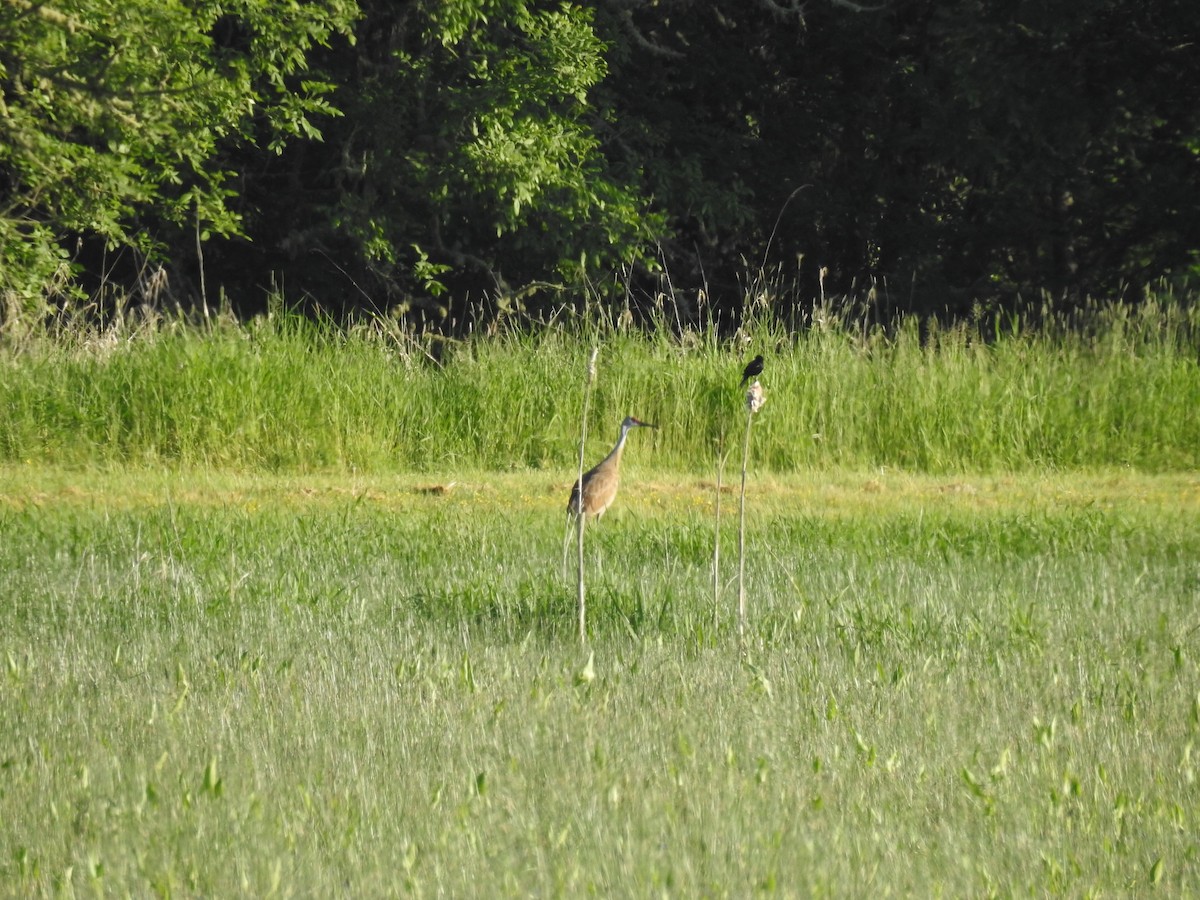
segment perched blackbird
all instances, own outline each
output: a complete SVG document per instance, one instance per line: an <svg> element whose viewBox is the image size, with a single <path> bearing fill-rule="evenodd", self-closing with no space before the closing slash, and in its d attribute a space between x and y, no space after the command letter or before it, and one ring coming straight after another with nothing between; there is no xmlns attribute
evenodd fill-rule
<svg viewBox="0 0 1200 900"><path fill-rule="evenodd" d="M741 386L745 386L748 381L762 373L764 365L763 356L760 354L755 356L745 368L743 374Z"/></svg>

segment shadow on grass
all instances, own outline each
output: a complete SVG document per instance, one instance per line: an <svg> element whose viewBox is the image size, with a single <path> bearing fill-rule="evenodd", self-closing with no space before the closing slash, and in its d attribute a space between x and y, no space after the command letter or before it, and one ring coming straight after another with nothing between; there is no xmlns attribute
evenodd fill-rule
<svg viewBox="0 0 1200 900"><path fill-rule="evenodd" d="M564 582L527 579L513 584L428 589L410 592L380 611L381 625L413 620L453 628L467 626L473 634L500 641L520 642L532 634L550 642L577 641L574 586ZM719 635L708 616L687 613L688 604L680 604L675 594L637 584L627 587L602 582L589 589L589 638L602 642L617 637L638 640L684 636L697 649L715 646Z"/></svg>

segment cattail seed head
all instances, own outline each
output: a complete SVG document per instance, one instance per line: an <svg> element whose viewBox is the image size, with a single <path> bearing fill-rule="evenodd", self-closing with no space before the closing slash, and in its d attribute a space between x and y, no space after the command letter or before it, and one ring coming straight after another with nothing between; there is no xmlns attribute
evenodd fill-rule
<svg viewBox="0 0 1200 900"><path fill-rule="evenodd" d="M751 413L756 413L765 405L766 399L765 393L759 381L755 380L747 391L746 396L746 401L747 407Z"/></svg>

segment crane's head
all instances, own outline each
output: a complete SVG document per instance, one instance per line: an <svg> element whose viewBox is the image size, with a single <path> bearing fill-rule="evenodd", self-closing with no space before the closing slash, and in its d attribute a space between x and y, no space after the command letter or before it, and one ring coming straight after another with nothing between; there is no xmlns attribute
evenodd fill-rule
<svg viewBox="0 0 1200 900"><path fill-rule="evenodd" d="M627 416L622 423L622 430L628 430L635 427L645 427L656 428L657 426L653 424L644 422L632 416Z"/></svg>

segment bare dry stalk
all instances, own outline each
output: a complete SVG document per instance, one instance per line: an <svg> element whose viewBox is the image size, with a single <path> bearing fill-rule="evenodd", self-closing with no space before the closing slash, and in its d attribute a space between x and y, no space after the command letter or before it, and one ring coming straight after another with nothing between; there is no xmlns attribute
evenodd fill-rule
<svg viewBox="0 0 1200 900"><path fill-rule="evenodd" d="M740 497L739 502L738 568L738 639L739 647L744 647L746 612L745 582L744 578L745 564L745 507L746 485L752 421L755 413L765 404L765 396L761 384L756 380L747 391L746 396L747 418L743 444Z"/></svg>
<svg viewBox="0 0 1200 900"><path fill-rule="evenodd" d="M585 518L583 500L583 482L586 439L586 427L591 388L596 376L599 347L593 347L589 360L585 377L583 407L581 422L578 471L576 488L577 508L573 511L575 515L577 552L577 605L579 636L582 645L587 643L585 582L584 569L584 538Z"/></svg>

